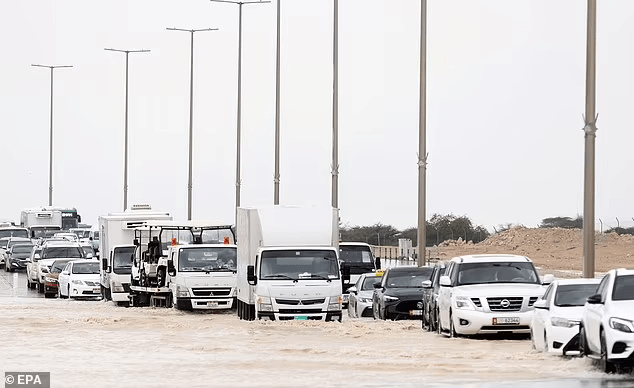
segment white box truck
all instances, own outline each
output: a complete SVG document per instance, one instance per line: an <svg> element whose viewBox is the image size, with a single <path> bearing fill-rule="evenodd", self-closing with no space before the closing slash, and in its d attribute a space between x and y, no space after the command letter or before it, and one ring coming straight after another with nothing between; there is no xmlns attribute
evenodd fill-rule
<svg viewBox="0 0 634 388"><path fill-rule="evenodd" d="M25 209L21 211L20 226L24 227L29 229L30 238L37 239L47 237L47 232L54 232L61 231L62 227L62 212L59 210L51 209L44 207L36 208Z"/></svg>
<svg viewBox="0 0 634 388"><path fill-rule="evenodd" d="M338 260L338 209L319 207L276 206L253 208L237 208L238 297L237 306L239 318L245 320L263 319L278 320L307 320L342 321L342 280Z"/></svg>
<svg viewBox="0 0 634 388"><path fill-rule="evenodd" d="M235 237L231 226L219 221L188 221L171 223L161 222L153 222L139 228L135 232L135 256L132 266L131 291L129 297L131 306L159 306L170 307L174 305L179 309L185 310L206 309L230 309L235 306L236 290L236 253Z"/></svg>
<svg viewBox="0 0 634 388"><path fill-rule="evenodd" d="M149 221L158 220L170 221L173 219L168 212L153 211L149 205L133 205L131 209L121 212L100 216L98 220L100 235L100 256L101 260L100 273L100 280L103 297L120 305L128 305L129 301L128 296L130 289L130 276L135 247L133 244L135 236L135 229Z"/></svg>

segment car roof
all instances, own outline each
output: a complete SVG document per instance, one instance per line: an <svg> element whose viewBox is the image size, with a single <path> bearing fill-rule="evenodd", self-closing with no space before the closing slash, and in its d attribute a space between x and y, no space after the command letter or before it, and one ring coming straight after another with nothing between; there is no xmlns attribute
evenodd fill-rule
<svg viewBox="0 0 634 388"><path fill-rule="evenodd" d="M43 247L76 247L80 248L80 246L78 242L73 242L66 240L67 241L63 241L59 240L61 241L48 241L43 244Z"/></svg>
<svg viewBox="0 0 634 388"><path fill-rule="evenodd" d="M451 259L451 261L461 263L477 263L500 262L533 262L528 257L524 256L508 254L479 254L475 255L468 255L455 257Z"/></svg>
<svg viewBox="0 0 634 388"><path fill-rule="evenodd" d="M580 278L578 279L558 279L553 282L554 283L559 286L561 285L565 285L586 284L599 284L601 279L589 278Z"/></svg>
<svg viewBox="0 0 634 388"><path fill-rule="evenodd" d="M616 276L633 275L634 275L634 269L628 268L619 268L614 270L616 272Z"/></svg>
<svg viewBox="0 0 634 388"><path fill-rule="evenodd" d="M8 240L11 241L31 241L31 239L30 238L20 237L9 237Z"/></svg>
<svg viewBox="0 0 634 388"><path fill-rule="evenodd" d="M432 269L431 267L427 267L407 266L401 266L399 267L391 267L386 270L386 271L395 272L403 272L415 270L421 270L428 271Z"/></svg>
<svg viewBox="0 0 634 388"><path fill-rule="evenodd" d="M358 246L371 247L369 244L361 242L341 242L340 241L339 246Z"/></svg>

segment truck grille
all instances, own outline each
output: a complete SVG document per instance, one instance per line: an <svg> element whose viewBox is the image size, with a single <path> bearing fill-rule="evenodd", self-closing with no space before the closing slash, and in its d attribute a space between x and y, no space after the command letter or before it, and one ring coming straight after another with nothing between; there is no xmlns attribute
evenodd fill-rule
<svg viewBox="0 0 634 388"><path fill-rule="evenodd" d="M231 293L231 288L193 288L192 291L193 295L199 297L209 297L213 296L217 297L224 296L229 296Z"/></svg>
<svg viewBox="0 0 634 388"><path fill-rule="evenodd" d="M491 311L520 311L522 306L523 297L492 297L487 299L488 304Z"/></svg>
<svg viewBox="0 0 634 388"><path fill-rule="evenodd" d="M321 309L280 309L280 314L321 314Z"/></svg>
<svg viewBox="0 0 634 388"><path fill-rule="evenodd" d="M275 299L278 304L289 305L311 305L322 304L325 302L325 298L317 299L281 299L277 298Z"/></svg>

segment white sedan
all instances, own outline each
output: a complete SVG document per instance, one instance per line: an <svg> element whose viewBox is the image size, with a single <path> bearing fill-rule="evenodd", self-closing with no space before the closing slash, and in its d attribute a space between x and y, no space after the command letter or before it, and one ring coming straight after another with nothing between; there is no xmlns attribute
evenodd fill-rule
<svg viewBox="0 0 634 388"><path fill-rule="evenodd" d="M534 305L534 312L531 327L531 336L533 345L536 350L564 355L579 352L578 344L579 324L582 314L584 305L588 297L595 294L600 279L568 279L554 281L548 288L545 293Z"/></svg>
<svg viewBox="0 0 634 388"><path fill-rule="evenodd" d="M374 285L381 282L383 273L380 271L377 273L368 273L362 274L354 285L348 289L350 295L348 309L348 315L353 318L366 317L373 317L372 306L372 302L373 294L375 289Z"/></svg>
<svg viewBox="0 0 634 388"><path fill-rule="evenodd" d="M634 269L611 269L602 279L594 295L588 298L583 311L580 326L580 348L584 354L599 361L600 368L605 372L618 372L622 366L634 366Z"/></svg>
<svg viewBox="0 0 634 388"><path fill-rule="evenodd" d="M99 261L95 260L75 260L67 263L63 271L59 274L58 281L58 294L60 298L88 298L101 297L99 266Z"/></svg>

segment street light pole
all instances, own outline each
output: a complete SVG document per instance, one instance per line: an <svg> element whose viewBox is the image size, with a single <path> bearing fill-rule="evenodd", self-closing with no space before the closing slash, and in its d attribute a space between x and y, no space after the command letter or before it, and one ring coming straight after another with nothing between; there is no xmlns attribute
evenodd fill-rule
<svg viewBox="0 0 634 388"><path fill-rule="evenodd" d="M189 167L188 190L188 220L192 220L192 194L193 156L192 152L193 146L193 79L194 75L193 71L194 65L194 32L219 30L217 28L197 29L190 29L192 30L173 28L167 28L167 30L176 31L183 31L191 33L191 53L190 76L190 106L189 129Z"/></svg>
<svg viewBox="0 0 634 388"><path fill-rule="evenodd" d="M276 99L275 114L276 118L275 127L275 162L274 185L274 205L279 205L279 185L280 181L279 162L280 134L280 53L281 55L280 46L280 41L281 3L282 0L277 0L277 16L276 63Z"/></svg>
<svg viewBox="0 0 634 388"><path fill-rule="evenodd" d="M241 181L241 104L242 54L242 6L245 4L257 4L270 3L270 1L244 1L222 0L209 0L212 2L238 4L239 8L239 22L238 45L238 57L237 96L237 117L236 146L236 197L235 204L236 212L235 216L236 218L235 222L237 223L237 208L240 207Z"/></svg>
<svg viewBox="0 0 634 388"><path fill-rule="evenodd" d="M123 50L108 48L103 49L109 51L121 52L126 54L125 73L125 114L124 137L124 172L123 195L123 210L125 211L127 208L128 175L128 83L129 53L137 53L148 52L151 50Z"/></svg>
<svg viewBox="0 0 634 388"><path fill-rule="evenodd" d="M332 152L332 208L338 208L338 176L339 172L338 153L338 12L339 8L338 4L338 0L334 0L333 25L333 114L333 129Z"/></svg>
<svg viewBox="0 0 634 388"><path fill-rule="evenodd" d="M596 128L595 97L596 53L596 0L588 0L587 21L586 95L584 124L585 140L584 188L584 201L583 234L584 247L583 276L586 278L594 278L595 260L595 222L594 218L595 212L595 199L594 195L595 181L595 143L597 127Z"/></svg>
<svg viewBox="0 0 634 388"><path fill-rule="evenodd" d="M37 67L44 67L50 69L50 127L49 150L49 190L48 205L52 207L52 198L53 188L52 184L53 166L53 94L53 86L54 84L53 79L54 69L59 68L70 68L74 66L70 65L63 65L53 66L37 64L32 64L32 66Z"/></svg>
<svg viewBox="0 0 634 388"><path fill-rule="evenodd" d="M426 247L426 172L427 162L426 139L426 47L427 7L427 0L421 0L421 16L420 55L420 71L419 124L419 137L418 170L419 174L418 181L419 185L418 190L418 222L417 235L418 255L417 266L424 266L426 261L425 249Z"/></svg>

